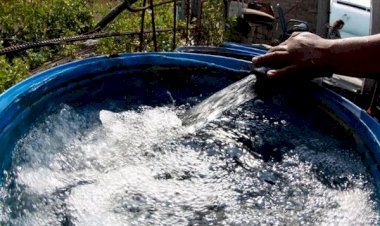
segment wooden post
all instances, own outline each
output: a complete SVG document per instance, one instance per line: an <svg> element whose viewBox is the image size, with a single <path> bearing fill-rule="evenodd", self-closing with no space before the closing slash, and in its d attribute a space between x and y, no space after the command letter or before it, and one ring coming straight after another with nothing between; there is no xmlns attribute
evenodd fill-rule
<svg viewBox="0 0 380 226"><path fill-rule="evenodd" d="M141 19L140 36L139 35L140 40L139 51L142 52L143 52L144 46L144 28L145 14L146 10L143 10L141 15ZM143 7L147 6L146 5L146 0L144 0L143 3Z"/></svg>
<svg viewBox="0 0 380 226"><path fill-rule="evenodd" d="M154 51L156 52L158 51L157 42L156 32L155 21L155 12L153 2L153 0L150 0L150 4L151 16L152 30L154 46Z"/></svg>
<svg viewBox="0 0 380 226"><path fill-rule="evenodd" d="M376 34L380 33L380 1L376 0L372 0L371 15L371 28L370 33L372 34Z"/></svg>
<svg viewBox="0 0 380 226"><path fill-rule="evenodd" d="M196 30L197 32L195 41L197 46L198 45L201 43L202 35L202 8L203 4L202 0L197 0L198 5L197 6L197 17Z"/></svg>
<svg viewBox="0 0 380 226"><path fill-rule="evenodd" d="M189 37L189 28L191 17L190 4L190 0L186 0L186 15L185 13L186 17L186 44L187 46L190 42Z"/></svg>
<svg viewBox="0 0 380 226"><path fill-rule="evenodd" d="M316 34L317 34L322 37L326 37L327 33L327 29L326 25L328 25L329 21L330 5L330 1L326 0L318 0L318 11L317 15Z"/></svg>
<svg viewBox="0 0 380 226"><path fill-rule="evenodd" d="M173 4L173 12L174 16L173 20L174 18L173 25L173 36L172 47L172 51L174 51L176 47L176 28L177 12L177 3L176 1L178 0L175 0Z"/></svg>

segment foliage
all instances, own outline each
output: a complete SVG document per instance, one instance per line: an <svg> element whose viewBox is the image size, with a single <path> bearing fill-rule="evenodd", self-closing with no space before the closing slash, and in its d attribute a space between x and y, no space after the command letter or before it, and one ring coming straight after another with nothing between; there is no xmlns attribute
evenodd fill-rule
<svg viewBox="0 0 380 226"><path fill-rule="evenodd" d="M26 41L27 42L60 37L66 35L82 33L88 30L92 25L92 14L85 0L51 0L47 1L39 0L11 0L9 1L2 1L0 4L0 16L1 14L0 32L2 39L9 39L13 43Z"/></svg>
<svg viewBox="0 0 380 226"><path fill-rule="evenodd" d="M133 36L124 36L116 38L101 39L97 50L98 54L105 54L113 52L134 52L139 51L139 35L135 35ZM134 13L127 11L120 15L103 30L108 31L140 31L141 23L141 18L142 12ZM171 28L174 20L173 8L173 4L166 4L154 8L155 24L156 29L162 28ZM172 32L167 32L165 33L157 34L157 45L159 51L170 51L170 45L172 41ZM144 50L149 52L154 51L154 47L152 39L152 34L144 34ZM144 18L144 30L152 30L152 21L151 19L152 11L146 10ZM95 8L99 8L99 12L104 16L116 4L110 2L105 5L95 5ZM143 6L143 0L138 0L133 6L134 8Z"/></svg>
<svg viewBox="0 0 380 226"><path fill-rule="evenodd" d="M0 2L0 35L1 45L5 47L17 44L22 44L42 40L56 38L78 34L88 31L92 27L93 21L92 11L90 10L89 6L85 0L12 0ZM44 48L33 50L29 50L24 53L9 54L1 58L0 63L0 92L24 78L28 75L27 71L39 66L44 62L51 60L55 57L60 56L66 56L72 53L75 46L55 46L51 48ZM21 73L16 75L15 73Z"/></svg>
<svg viewBox="0 0 380 226"><path fill-rule="evenodd" d="M223 24L224 18L224 4L222 0L209 0L203 2L203 7L201 23L201 31L200 33L202 37L200 44L211 45L215 45L219 44L223 41L224 23Z"/></svg>
<svg viewBox="0 0 380 226"><path fill-rule="evenodd" d="M96 23L122 0L104 0L100 1L88 0L9 0L0 2L0 46L4 47L36 41L82 34L92 29ZM14 53L4 56L0 56L0 93L28 76L28 71L40 67L46 62L57 58L69 56L75 58L82 45L76 43L65 45L59 45L30 50L20 53ZM223 39L224 26L223 22L223 0L203 0L202 26L200 30L195 30L196 21L191 21L189 39L194 41L194 36L199 32L199 44L214 45L220 43ZM96 54L108 54L118 52L134 52L139 51L140 39L138 35L124 36L100 39L96 47ZM135 13L124 11L102 31L139 31L141 24L141 12ZM154 9L155 23L156 29L172 28L174 20L173 3L159 6ZM172 51L173 42L173 32L167 32L157 33L157 43L158 51ZM182 45L186 44L184 32L186 25L186 20L177 20L177 26L176 45ZM143 51L154 51L153 38L152 33L145 33L143 39ZM144 30L152 30L151 11L146 9L144 20ZM143 6L143 0L138 0L132 7L139 7Z"/></svg>
<svg viewBox="0 0 380 226"><path fill-rule="evenodd" d="M12 63L9 63L7 59L3 56L0 56L0 92L4 91L6 89L16 83L22 80L28 72L29 68L28 64L23 63L23 61L21 58L17 58L13 59Z"/></svg>

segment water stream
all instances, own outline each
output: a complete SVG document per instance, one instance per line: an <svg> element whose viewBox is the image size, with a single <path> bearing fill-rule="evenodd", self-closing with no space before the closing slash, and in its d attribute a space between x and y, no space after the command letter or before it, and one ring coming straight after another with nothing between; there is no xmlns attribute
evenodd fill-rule
<svg viewBox="0 0 380 226"><path fill-rule="evenodd" d="M20 140L14 153L11 169L5 172L4 186L0 190L0 225L183 225L374 225L378 222L377 199L373 180L361 160L347 140L342 138L336 125L326 119L313 118L295 113L282 106L282 97L274 97L272 105L255 101L249 85L238 88L238 84L233 84L234 92L217 94L219 102L215 108L217 113L210 115L196 114L184 125L180 116L187 112L194 112L186 105L145 106L121 111L106 110L100 105L89 105L77 108L63 104L59 106L50 114L39 119L26 136ZM246 85L254 81L254 77L246 77ZM203 102L198 109L207 109L207 102ZM241 102L234 101L240 96ZM203 98L197 97L199 103Z"/></svg>
<svg viewBox="0 0 380 226"><path fill-rule="evenodd" d="M209 97L207 99L196 105L183 114L182 119L182 124L188 127L192 131L196 131L207 124L209 122L219 117L226 110L235 108L257 97L257 94L255 93L254 86L257 80L256 75L252 74L244 78L217 92Z"/></svg>

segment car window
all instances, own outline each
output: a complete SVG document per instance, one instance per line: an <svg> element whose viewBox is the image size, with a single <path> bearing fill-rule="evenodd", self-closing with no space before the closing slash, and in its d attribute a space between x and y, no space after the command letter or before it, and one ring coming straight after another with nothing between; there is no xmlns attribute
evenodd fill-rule
<svg viewBox="0 0 380 226"><path fill-rule="evenodd" d="M369 35L370 31L370 10L365 7L371 4L370 0L332 0L330 7L330 16L329 20L330 25L335 21L340 19L344 21L345 25L340 32L342 38L357 36L362 36Z"/></svg>

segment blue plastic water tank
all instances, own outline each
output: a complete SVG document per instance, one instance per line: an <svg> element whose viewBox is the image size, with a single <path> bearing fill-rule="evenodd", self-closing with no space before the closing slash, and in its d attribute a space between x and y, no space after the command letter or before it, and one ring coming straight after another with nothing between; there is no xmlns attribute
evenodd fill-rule
<svg viewBox="0 0 380 226"><path fill-rule="evenodd" d="M227 57L203 54L181 53L139 53L137 54L125 54L112 58L103 56L77 61L56 67L35 75L19 83L0 95L0 162L2 171L10 166L12 152L16 143L26 132L37 116L44 112L48 106L65 102L86 103L111 96L124 96L133 91L141 94L141 98L149 99L153 94L149 94L148 87L157 84L151 81L159 80L153 76L159 71L166 71L169 76L166 85L178 87L173 95L184 95L188 92L200 92L205 89L215 92L223 87L248 75L251 69L251 62ZM380 153L380 125L365 112L343 97L317 85L311 85L312 88L308 89L309 95L316 100L316 103L346 128L348 132L353 133L360 150L363 150L363 155L378 186L380 179L379 171ZM192 86L180 82L182 78L177 78L175 73L171 74L171 70L191 71ZM126 77L133 78L126 81ZM148 83L146 78L151 78Z"/></svg>

